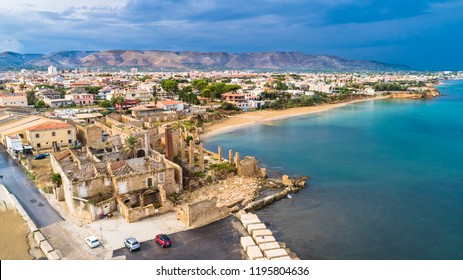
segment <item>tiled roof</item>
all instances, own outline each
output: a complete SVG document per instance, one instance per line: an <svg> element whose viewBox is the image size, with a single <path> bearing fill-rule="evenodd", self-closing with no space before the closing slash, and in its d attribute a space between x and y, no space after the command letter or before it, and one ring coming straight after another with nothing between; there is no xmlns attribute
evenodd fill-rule
<svg viewBox="0 0 463 280"><path fill-rule="evenodd" d="M170 105L176 105L181 104L184 102L180 102L172 100L162 100L164 101L159 101L157 102L165 106Z"/></svg>
<svg viewBox="0 0 463 280"><path fill-rule="evenodd" d="M70 124L66 123L58 123L49 122L42 124L26 129L29 131L36 131L49 130L58 129L69 128L74 127Z"/></svg>

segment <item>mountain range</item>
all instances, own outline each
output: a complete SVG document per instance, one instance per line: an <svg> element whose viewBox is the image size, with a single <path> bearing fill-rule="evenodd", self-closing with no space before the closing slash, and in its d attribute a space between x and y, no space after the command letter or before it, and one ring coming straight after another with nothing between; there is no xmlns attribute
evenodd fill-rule
<svg viewBox="0 0 463 280"><path fill-rule="evenodd" d="M52 66L62 69L79 67L102 68L114 69L118 68L137 67L149 69L175 69L180 70L203 69L215 70L238 69L300 70L327 71L406 71L412 69L405 65L384 63L367 60L351 60L329 55L310 55L299 52L249 52L241 53L219 52L200 52L184 51L180 52L152 50L143 51L135 50L112 50L108 51L63 51L46 54L22 54L11 52L0 52L0 70L27 68L41 68Z"/></svg>

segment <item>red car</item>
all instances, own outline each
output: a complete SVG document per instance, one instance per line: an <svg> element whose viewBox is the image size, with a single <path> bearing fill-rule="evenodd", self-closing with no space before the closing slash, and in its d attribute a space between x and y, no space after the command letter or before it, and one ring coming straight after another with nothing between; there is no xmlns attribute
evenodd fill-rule
<svg viewBox="0 0 463 280"><path fill-rule="evenodd" d="M164 234L157 234L155 238L156 242L160 244L163 247L168 247L172 245L172 242L168 236Z"/></svg>

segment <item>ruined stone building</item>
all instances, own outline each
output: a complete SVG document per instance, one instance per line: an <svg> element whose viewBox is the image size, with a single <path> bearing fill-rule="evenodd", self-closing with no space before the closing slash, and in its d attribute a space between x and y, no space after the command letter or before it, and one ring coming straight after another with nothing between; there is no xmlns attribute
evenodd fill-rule
<svg viewBox="0 0 463 280"><path fill-rule="evenodd" d="M62 186L55 190L57 198L65 201L70 211L74 216L86 221L93 221L117 209L128 222L138 221L143 218L167 212L172 210L172 203L168 196L182 191L182 174L181 167L168 160L162 155L154 151L148 156L129 159L123 159L121 153L95 150L88 147L83 150L67 150L51 156L52 167L55 172L60 174L62 178Z"/></svg>

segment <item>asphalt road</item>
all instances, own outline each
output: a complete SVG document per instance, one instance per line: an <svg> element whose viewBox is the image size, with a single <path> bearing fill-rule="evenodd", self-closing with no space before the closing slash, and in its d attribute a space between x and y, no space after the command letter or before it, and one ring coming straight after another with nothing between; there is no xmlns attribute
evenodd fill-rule
<svg viewBox="0 0 463 280"><path fill-rule="evenodd" d="M240 237L245 235L245 230L237 218L232 216L227 218L202 227L172 234L169 235L173 244L171 247L163 248L153 239L145 242L141 242L141 249L131 252L126 247L113 251L113 257L116 257L125 255L127 260L241 260L245 258L245 254L240 245ZM153 238L157 233L153 233Z"/></svg>
<svg viewBox="0 0 463 280"><path fill-rule="evenodd" d="M3 179L0 179L0 183L4 184L10 193L14 194L37 227L41 228L63 220L59 213L50 205L46 198L44 198L33 183L25 173L23 167L13 160L2 145L0 145L0 175L3 175Z"/></svg>

